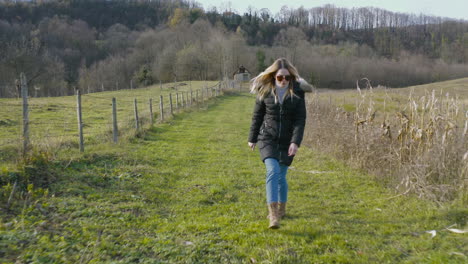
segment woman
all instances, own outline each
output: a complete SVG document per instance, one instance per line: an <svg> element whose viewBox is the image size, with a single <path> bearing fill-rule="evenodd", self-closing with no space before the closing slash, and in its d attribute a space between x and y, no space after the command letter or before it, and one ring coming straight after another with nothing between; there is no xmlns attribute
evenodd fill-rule
<svg viewBox="0 0 468 264"><path fill-rule="evenodd" d="M286 176L288 168L291 164L302 141L306 117L306 111L304 97L304 91L311 91L312 87L300 77L295 67L284 58L280 58L265 70L252 80L251 92L257 94L252 120L248 142L249 147L254 150L257 144L260 151L261 158L266 167L266 193L269 212L269 228L279 228L279 219L285 215L288 190Z"/></svg>

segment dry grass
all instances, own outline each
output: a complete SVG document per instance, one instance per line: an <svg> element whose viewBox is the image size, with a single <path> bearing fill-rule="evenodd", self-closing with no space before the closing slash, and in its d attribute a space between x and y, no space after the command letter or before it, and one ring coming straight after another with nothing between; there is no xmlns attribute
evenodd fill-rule
<svg viewBox="0 0 468 264"><path fill-rule="evenodd" d="M458 200L468 203L468 145L466 141L468 126L468 113L465 108L464 98L468 98L462 87L468 86L467 78L442 83L404 89L373 89L371 85L353 92L320 94L313 94L309 99L309 125L306 136L306 142L316 148L332 153L356 167L364 169L374 174L382 182L393 187L401 194L414 193L423 198L439 202Z"/></svg>

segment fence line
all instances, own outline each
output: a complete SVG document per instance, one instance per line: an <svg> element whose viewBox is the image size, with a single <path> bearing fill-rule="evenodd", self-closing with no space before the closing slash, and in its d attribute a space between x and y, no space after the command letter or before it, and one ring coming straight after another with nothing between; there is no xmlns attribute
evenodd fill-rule
<svg viewBox="0 0 468 264"><path fill-rule="evenodd" d="M0 146L12 145L10 144L14 143L16 144L21 141L21 138L4 138L4 140L3 138L1 142L0 140Z"/></svg>
<svg viewBox="0 0 468 264"><path fill-rule="evenodd" d="M37 126L46 125L65 125L74 124L77 122L59 122L53 123L55 122L48 122L46 123L42 122L38 122L32 121L28 124L33 125L39 125Z"/></svg>
<svg viewBox="0 0 468 264"><path fill-rule="evenodd" d="M20 106L21 104L21 102L19 101L15 103L10 103L0 102L0 106Z"/></svg>
<svg viewBox="0 0 468 264"><path fill-rule="evenodd" d="M41 137L50 138L67 137L76 137L79 135L76 133L70 134L66 134L64 133L62 134L49 134L41 136Z"/></svg>
<svg viewBox="0 0 468 264"><path fill-rule="evenodd" d="M75 138L79 144L80 152L85 152L85 144L89 137L101 135L109 136L105 133L112 131L110 142L117 143L120 135L124 131L139 130L145 125L153 126L156 120L162 121L188 108L204 106L207 101L223 94L223 90L233 89L237 86L241 90L241 83L228 80L224 80L207 87L206 83L200 89L192 89L191 85L185 90L168 91L163 95L151 95L151 91L161 92L162 85L158 88L141 88L132 91L145 90L145 94L137 94L132 98L114 98L115 94L111 94L107 97L93 94L82 95L80 91L76 91L75 105L66 105L66 103L43 103L37 102L38 98L30 99L27 94L26 81L22 87L25 95L16 102L0 102L0 106L6 106L14 109L1 109L1 113L8 114L5 122L7 129L2 130L0 125L0 147L17 146L25 156L31 149L31 145L41 145L46 142L41 139L58 138L68 141ZM22 134L12 138L8 137L8 133L19 133L7 128L22 128ZM95 113L107 112L103 107L109 104L109 117L102 118L100 114L97 118ZM45 119L39 116L57 111L57 116ZM21 110L23 114L22 119L18 118ZM128 111L132 103L133 111ZM154 106L160 110L153 112ZM35 116L32 120L29 115ZM23 147L18 147L21 142Z"/></svg>
<svg viewBox="0 0 468 264"><path fill-rule="evenodd" d="M76 106L59 106L61 105L54 106L56 105L52 106L48 105L32 104L29 104L30 108L33 107L33 108L37 107L42 109L44 107L56 107L58 108L52 110L57 110L65 108L72 109L76 109ZM22 105L17 105L20 106Z"/></svg>

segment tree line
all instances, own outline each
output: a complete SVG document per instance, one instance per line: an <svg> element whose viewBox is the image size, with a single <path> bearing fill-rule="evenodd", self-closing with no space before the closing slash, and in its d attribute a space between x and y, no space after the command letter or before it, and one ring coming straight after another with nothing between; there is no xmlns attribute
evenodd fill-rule
<svg viewBox="0 0 468 264"><path fill-rule="evenodd" d="M0 0L0 97L13 97L18 95L16 80L21 72L25 72L29 80L30 94L40 96L58 96L72 94L76 88L91 92L110 90L149 85L160 81L164 82L202 79L211 80L229 77L243 64L252 74L257 74L278 57L287 57L298 66L303 77L320 87L339 88L353 87L357 79L367 77L375 84L398 87L468 76L468 25L466 21L422 15L396 13L377 8L339 8L329 5L307 9L302 7L297 9L283 7L279 13L273 14L267 9L256 10L251 8L241 15L229 10L204 10L197 2L180 0L114 0L110 1L82 0L37 1L21 2Z"/></svg>

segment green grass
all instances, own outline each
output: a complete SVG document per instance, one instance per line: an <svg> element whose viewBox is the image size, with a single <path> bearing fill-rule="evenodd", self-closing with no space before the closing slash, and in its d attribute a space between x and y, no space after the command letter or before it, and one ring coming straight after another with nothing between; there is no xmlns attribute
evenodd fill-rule
<svg viewBox="0 0 468 264"><path fill-rule="evenodd" d="M102 92L82 95L82 115L84 126L83 130L85 141L92 144L103 141L112 142L112 98L115 97L117 102L117 115L119 132L121 139L134 135L135 126L134 99L137 99L140 124L146 128L150 125L149 99L153 98L153 105L154 121L157 122L160 116L159 103L162 94L166 119L169 113L169 94L172 93L173 108L176 112L176 93L179 93L179 108L182 109L182 103L181 92L193 91L193 99L195 100L197 90L203 89L206 101L206 87L212 87L218 83L214 81L193 81L189 82L170 83L131 90L125 90ZM66 147L78 148L77 101L76 96L66 96L64 97L53 97L29 98L29 127L31 144L35 147L48 150ZM16 162L15 158L22 144L22 99L0 99L0 151L7 154L0 156L0 162ZM185 102L188 94L184 94ZM199 98L201 101L201 95L199 91Z"/></svg>
<svg viewBox="0 0 468 264"><path fill-rule="evenodd" d="M0 263L150 263L466 263L468 255L468 242L466 234L454 234L444 229L454 224L460 229L466 225L468 212L465 206L453 204L439 207L411 196L398 196L381 186L368 175L350 169L341 163L305 146L301 147L288 175L290 190L287 218L281 222L281 229L270 231L267 227L264 179L264 167L257 152L250 152L246 143L254 101L251 95L242 94L215 98L207 109L198 112L182 113L166 123L157 125L131 142L114 146L108 143L90 145L84 155L65 149L49 162L45 173L51 180L49 195L31 190L26 197L28 202L20 200L14 202L10 213L2 211L0 230ZM433 239L427 230L437 230L437 235ZM4 177L10 172L3 170Z"/></svg>

